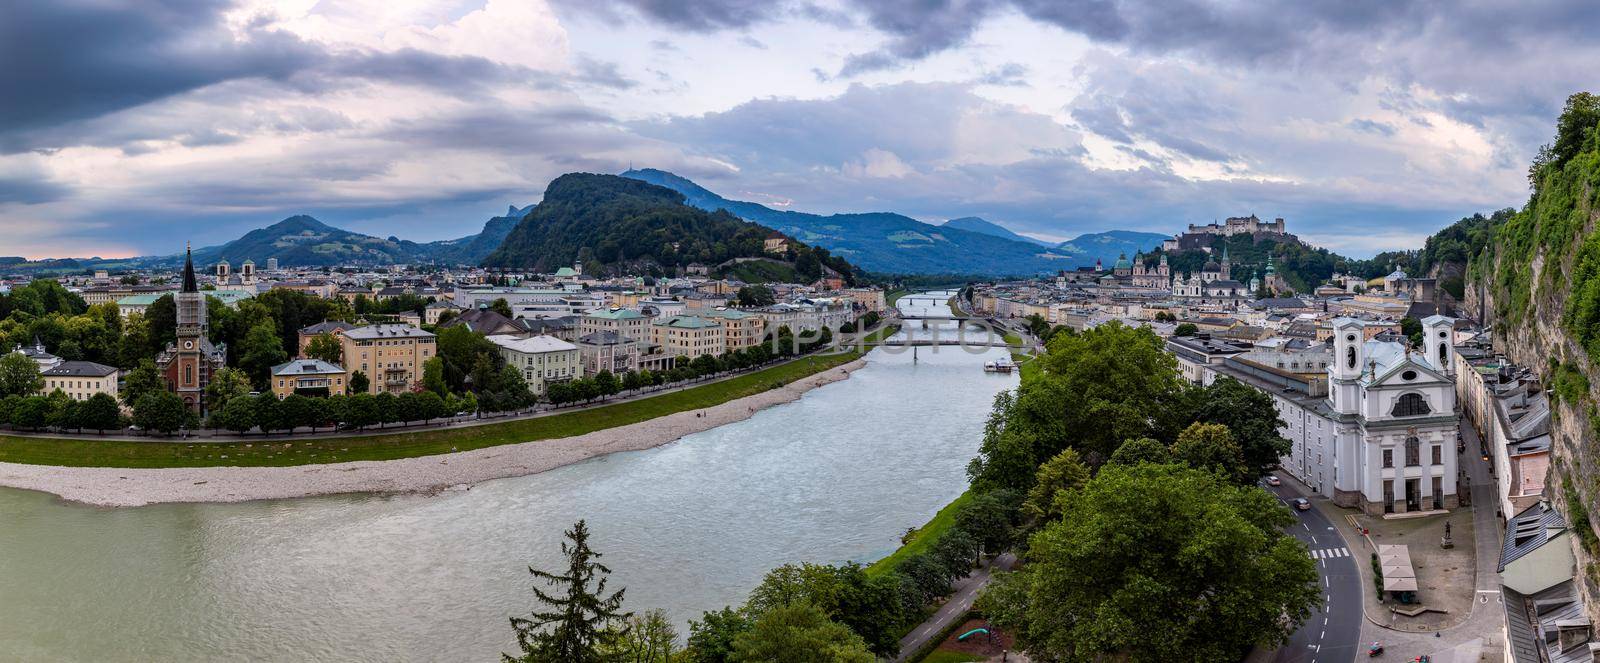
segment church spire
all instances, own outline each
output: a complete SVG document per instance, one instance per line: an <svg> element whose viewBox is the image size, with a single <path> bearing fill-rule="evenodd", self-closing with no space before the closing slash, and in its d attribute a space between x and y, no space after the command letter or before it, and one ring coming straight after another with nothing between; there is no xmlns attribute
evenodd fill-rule
<svg viewBox="0 0 1600 663"><path fill-rule="evenodd" d="M182 292L191 293L196 293L199 291L192 259L192 249L188 243L186 243L186 259L184 268Z"/></svg>

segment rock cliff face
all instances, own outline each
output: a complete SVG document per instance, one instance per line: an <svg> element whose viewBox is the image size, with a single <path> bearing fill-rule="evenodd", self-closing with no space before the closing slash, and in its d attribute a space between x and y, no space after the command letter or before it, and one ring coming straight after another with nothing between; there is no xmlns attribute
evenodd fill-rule
<svg viewBox="0 0 1600 663"><path fill-rule="evenodd" d="M1591 618L1600 618L1600 543L1595 526L1600 518L1600 413L1600 285L1600 234L1595 233L1600 216L1600 129L1590 119L1585 126L1569 127L1565 114L1558 137L1572 131L1580 133L1582 148L1569 155L1542 154L1534 169L1538 185L1526 206L1496 232L1488 248L1468 264L1462 310L1492 328L1496 349L1517 363L1533 368L1551 389L1554 460L1544 494L1559 506L1576 534L1577 574Z"/></svg>

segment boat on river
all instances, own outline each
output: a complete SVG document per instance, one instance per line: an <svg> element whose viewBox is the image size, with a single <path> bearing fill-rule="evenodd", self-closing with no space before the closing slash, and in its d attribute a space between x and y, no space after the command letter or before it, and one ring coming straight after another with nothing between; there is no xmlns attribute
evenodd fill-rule
<svg viewBox="0 0 1600 663"><path fill-rule="evenodd" d="M1017 364L1009 360L997 360L984 363L984 371L988 373L1001 373L1008 374L1013 372L1017 368Z"/></svg>

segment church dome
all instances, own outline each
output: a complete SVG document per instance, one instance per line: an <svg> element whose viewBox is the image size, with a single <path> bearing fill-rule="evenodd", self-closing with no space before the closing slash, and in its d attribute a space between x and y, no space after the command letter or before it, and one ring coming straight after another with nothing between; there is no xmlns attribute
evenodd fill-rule
<svg viewBox="0 0 1600 663"><path fill-rule="evenodd" d="M1211 272L1216 272L1221 271L1220 264L1214 261L1209 261L1202 266L1202 271Z"/></svg>
<svg viewBox="0 0 1600 663"><path fill-rule="evenodd" d="M1121 254L1115 264L1115 269L1124 269L1131 268L1132 264L1126 256L1125 254Z"/></svg>

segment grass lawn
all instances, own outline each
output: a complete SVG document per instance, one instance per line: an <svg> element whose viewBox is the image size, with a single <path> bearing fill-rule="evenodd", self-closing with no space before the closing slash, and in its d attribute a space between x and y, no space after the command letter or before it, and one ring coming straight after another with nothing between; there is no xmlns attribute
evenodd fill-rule
<svg viewBox="0 0 1600 663"><path fill-rule="evenodd" d="M460 428L419 430L364 436L299 440L283 438L221 442L125 441L17 437L0 435L0 461L67 466L147 468L221 466L287 466L365 460L385 460L430 455L532 441L567 437L639 422L682 411L704 408L760 393L860 358L859 351L835 355L813 356L722 381L642 399L561 414Z"/></svg>
<svg viewBox="0 0 1600 663"><path fill-rule="evenodd" d="M970 498L972 494L969 489L938 512L930 521L920 528L913 539L888 556L867 567L866 572L870 577L893 571L897 565L914 554L930 549L942 534L955 526L955 514Z"/></svg>
<svg viewBox="0 0 1600 663"><path fill-rule="evenodd" d="M886 294L886 303L887 307L891 308L895 307L897 300L908 294L910 294L908 290L902 289L898 289Z"/></svg>

